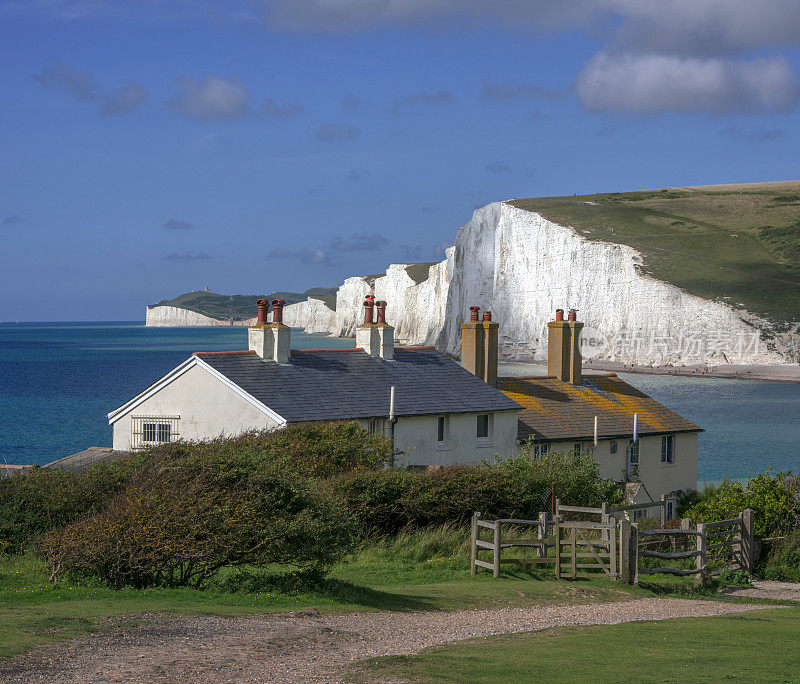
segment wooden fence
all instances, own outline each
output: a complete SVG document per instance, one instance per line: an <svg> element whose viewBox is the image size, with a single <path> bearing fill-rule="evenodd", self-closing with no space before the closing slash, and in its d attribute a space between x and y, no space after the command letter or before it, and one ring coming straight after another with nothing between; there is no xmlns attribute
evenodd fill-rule
<svg viewBox="0 0 800 684"><path fill-rule="evenodd" d="M494 577L499 577L501 563L554 565L556 579L576 578L579 571L596 571L629 583L638 583L639 575L668 574L682 576L695 575L700 582L730 567L753 571L753 528L752 511L747 509L734 519L698 524L693 530L688 519L684 519L679 529L643 529L625 517L615 518L621 511L662 505L657 502L613 509L605 506L599 509L562 506L557 501L555 508L561 515L554 518L547 512L540 513L537 520L511 519L485 520L478 511L472 516L470 572L475 575L479 567L491 570ZM693 561L692 567L673 567L666 563L651 567L644 566L639 560L644 558L668 561ZM503 551L515 547L536 548L536 557L503 557ZM600 515L601 521L569 521L561 517L569 513ZM536 529L536 538L521 538L525 527ZM510 528L518 533L516 538L504 537L504 527L507 534ZM481 551L491 552L491 560L484 560L478 556ZM484 530L491 531L491 539L481 539ZM552 556L547 555L550 549L556 549Z"/></svg>
<svg viewBox="0 0 800 684"><path fill-rule="evenodd" d="M551 520L546 512L540 513L538 520L511 519L483 520L480 512L475 512L472 519L471 540L471 574L475 575L479 566L493 571L494 578L499 577L501 563L530 564L555 564L557 559L547 557L547 551L554 546L554 542L547 539L550 528L558 522ZM521 527L535 527L537 532L537 539L504 539L502 534L503 530L503 525ZM502 550L515 547L537 548L537 558L502 558ZM480 559L478 554L480 550L492 550L492 561L488 562ZM489 541L480 539L482 529L492 530L492 539Z"/></svg>
<svg viewBox="0 0 800 684"><path fill-rule="evenodd" d="M623 572L623 579L637 584L639 575L667 574L683 576L695 575L700 582L729 568L736 568L747 571L753 571L753 521L751 509L746 509L737 518L707 523L699 523L693 530L688 519L684 519L680 529L665 529L643 530L636 524L621 525L621 543L629 548L627 555L629 566L627 573ZM670 561L694 559L694 568L680 568L667 566L645 567L639 563L639 558L652 558Z"/></svg>

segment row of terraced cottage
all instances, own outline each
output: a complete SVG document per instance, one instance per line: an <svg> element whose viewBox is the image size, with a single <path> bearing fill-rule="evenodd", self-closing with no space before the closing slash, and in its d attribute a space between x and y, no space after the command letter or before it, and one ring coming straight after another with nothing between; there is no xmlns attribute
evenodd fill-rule
<svg viewBox="0 0 800 684"><path fill-rule="evenodd" d="M394 328L385 321L386 303L368 296L364 303L364 322L357 329L355 349L291 350L291 329L282 323L283 299L272 300L272 322L268 321L269 302L260 299L257 323L248 330L249 350L196 353L108 416L115 450L134 450L149 444L179 440L202 440L254 430L277 429L293 422L355 420L371 431L392 437L398 467L477 463L486 458L514 455L523 443L533 443L536 452L575 450L590 454L599 464L602 476L629 483L629 498L637 504L696 487L698 434L702 429L612 374L583 374L580 347L581 324L571 310L566 321L561 308L548 325L548 376L498 377L498 325L489 314L471 306L469 321L462 324L461 365L431 346L399 347L394 344ZM668 500L668 515L674 505Z"/></svg>

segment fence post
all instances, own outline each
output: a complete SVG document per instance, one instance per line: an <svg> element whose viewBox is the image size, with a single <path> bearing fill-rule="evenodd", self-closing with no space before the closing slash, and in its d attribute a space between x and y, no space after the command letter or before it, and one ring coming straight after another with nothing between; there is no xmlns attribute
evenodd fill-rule
<svg viewBox="0 0 800 684"><path fill-rule="evenodd" d="M476 563L477 557L477 542L479 530L478 520L482 517L480 512L475 512L472 518L471 525L471 544L470 548L471 562L471 575L474 576L477 574L477 567Z"/></svg>
<svg viewBox="0 0 800 684"><path fill-rule="evenodd" d="M493 577L498 579L500 571L501 545L501 524L499 519L494 521L494 527L493 550L494 554L493 561Z"/></svg>
<svg viewBox="0 0 800 684"><path fill-rule="evenodd" d="M639 526L638 523L630 523L629 550L628 564L630 576L629 583L634 584L638 584L638 530Z"/></svg>
<svg viewBox="0 0 800 684"><path fill-rule="evenodd" d="M741 529L740 533L741 543L741 564L744 570L752 573L753 567L753 545L754 541L753 536L753 510L748 508L743 511L741 515Z"/></svg>
<svg viewBox="0 0 800 684"><path fill-rule="evenodd" d="M562 529L560 523L560 518L556 517L554 521L555 527L555 549L556 553L555 560L555 576L557 580L561 580L561 544L562 534L561 536Z"/></svg>
<svg viewBox="0 0 800 684"><path fill-rule="evenodd" d="M661 493L660 521L661 525L661 529L666 529L666 495Z"/></svg>
<svg viewBox="0 0 800 684"><path fill-rule="evenodd" d="M700 522L697 526L697 550L699 553L696 560L696 565L698 572L697 576L699 584L704 584L706 579L707 567L706 533L705 524Z"/></svg>
<svg viewBox="0 0 800 684"><path fill-rule="evenodd" d="M559 510L561 502L560 498L556 498L555 501L555 517L559 517L560 519L560 510Z"/></svg>
<svg viewBox="0 0 800 684"><path fill-rule="evenodd" d="M612 574L613 574L612 579L619 579L620 575L617 559L617 533L618 529L616 525L608 530L609 534L610 567Z"/></svg>
<svg viewBox="0 0 800 684"><path fill-rule="evenodd" d="M544 540L547 538L548 516L548 512L539 512L539 524L537 530L537 539ZM541 544L538 548L537 554L540 559L546 557L546 544Z"/></svg>
<svg viewBox="0 0 800 684"><path fill-rule="evenodd" d="M620 522L620 579L627 584L631 584L630 550L631 524L629 520L623 518Z"/></svg>
<svg viewBox="0 0 800 684"><path fill-rule="evenodd" d="M577 527L574 526L570 528L572 532L571 537L571 575L573 580L578 578L577 577Z"/></svg>
<svg viewBox="0 0 800 684"><path fill-rule="evenodd" d="M607 512L608 507L607 502L603 502L601 506L601 523L609 523L609 516ZM607 530L603 530L601 536L604 541L608 541L609 538Z"/></svg>

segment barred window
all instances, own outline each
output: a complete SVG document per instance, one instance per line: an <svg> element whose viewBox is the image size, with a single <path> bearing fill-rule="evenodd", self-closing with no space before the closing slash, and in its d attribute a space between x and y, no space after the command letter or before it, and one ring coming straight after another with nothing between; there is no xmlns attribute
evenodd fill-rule
<svg viewBox="0 0 800 684"><path fill-rule="evenodd" d="M179 416L151 417L134 416L132 419L132 425L131 446L134 448L155 444L173 442L178 440L179 436L178 428Z"/></svg>

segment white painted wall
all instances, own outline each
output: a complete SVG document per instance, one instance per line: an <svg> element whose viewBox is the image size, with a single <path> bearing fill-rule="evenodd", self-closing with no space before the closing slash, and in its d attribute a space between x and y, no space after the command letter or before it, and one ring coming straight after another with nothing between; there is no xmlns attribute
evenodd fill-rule
<svg viewBox="0 0 800 684"><path fill-rule="evenodd" d="M251 430L271 429L278 425L262 412L225 385L200 366L195 366L117 420L113 426L113 449L129 450L132 444L132 416L154 417L165 416L180 416L179 427L180 439L188 441L209 440L223 435L232 436Z"/></svg>
<svg viewBox="0 0 800 684"><path fill-rule="evenodd" d="M669 494L678 489L697 489L697 433L675 434L675 458L672 464L661 464L661 436L648 436L640 437L640 450L638 476L633 478L640 480L656 500L663 494ZM591 455L599 464L601 477L622 481L625 477L628 449L631 439L617 439L617 453L610 454L611 440L600 439L595 449L590 441L582 441L582 451ZM550 443L549 452L567 452L573 449L575 441Z"/></svg>
<svg viewBox="0 0 800 684"><path fill-rule="evenodd" d="M485 459L491 460L496 454L506 458L516 453L517 410L490 413L490 436L488 440L477 440L477 413L446 414L448 430L445 446L438 445L438 415L399 417L395 426L395 449L401 453L396 459L396 465L402 467L410 465L433 465L476 464ZM388 421L382 420L377 427L388 436L389 431ZM367 429L369 424L368 420L358 421Z"/></svg>

